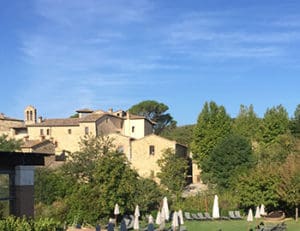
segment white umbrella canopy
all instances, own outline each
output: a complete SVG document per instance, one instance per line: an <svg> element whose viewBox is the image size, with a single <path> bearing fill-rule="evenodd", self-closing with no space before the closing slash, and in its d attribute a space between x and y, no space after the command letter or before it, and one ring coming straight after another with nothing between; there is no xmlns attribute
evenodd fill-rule
<svg viewBox="0 0 300 231"><path fill-rule="evenodd" d="M212 217L215 218L220 218L219 209L218 200L218 196L216 195L215 194L213 206L213 210Z"/></svg>
<svg viewBox="0 0 300 231"><path fill-rule="evenodd" d="M115 204L114 211L114 215L116 215L120 214L119 208L118 204Z"/></svg>
<svg viewBox="0 0 300 231"><path fill-rule="evenodd" d="M163 208L160 213L160 220L159 229L162 230L165 228L165 219L166 221L165 211Z"/></svg>
<svg viewBox="0 0 300 231"><path fill-rule="evenodd" d="M173 230L176 230L176 226L177 228L179 226L178 221L178 215L177 211L174 211L172 219L172 224Z"/></svg>
<svg viewBox="0 0 300 231"><path fill-rule="evenodd" d="M165 220L168 221L169 219L169 209L168 204L167 197L164 197L163 199L163 203L162 210L164 210L164 212Z"/></svg>
<svg viewBox="0 0 300 231"><path fill-rule="evenodd" d="M138 216L134 216L134 220L133 229L135 230L139 230L139 217Z"/></svg>
<svg viewBox="0 0 300 231"><path fill-rule="evenodd" d="M178 211L179 222L180 220L180 225L183 225L184 224L183 213L181 209Z"/></svg>
<svg viewBox="0 0 300 231"><path fill-rule="evenodd" d="M253 220L253 213L251 208L250 208L248 213L247 220L247 221L252 222Z"/></svg>
<svg viewBox="0 0 300 231"><path fill-rule="evenodd" d="M139 207L137 204L135 208L134 216L138 216L139 217L140 216L140 212Z"/></svg>
<svg viewBox="0 0 300 231"><path fill-rule="evenodd" d="M161 213L159 210L156 217L156 219L155 223L158 225L162 224L161 223Z"/></svg>
<svg viewBox="0 0 300 231"><path fill-rule="evenodd" d="M139 218L140 214L139 207L140 206L136 205L134 215L134 224L133 226L134 230L139 230Z"/></svg>
<svg viewBox="0 0 300 231"><path fill-rule="evenodd" d="M261 204L260 211L260 215L264 216L265 214L266 216L265 208L264 204Z"/></svg>
<svg viewBox="0 0 300 231"><path fill-rule="evenodd" d="M153 216L150 214L148 218L148 223L153 223Z"/></svg>
<svg viewBox="0 0 300 231"><path fill-rule="evenodd" d="M260 210L259 206L257 206L255 214L255 218L261 218L260 214Z"/></svg>

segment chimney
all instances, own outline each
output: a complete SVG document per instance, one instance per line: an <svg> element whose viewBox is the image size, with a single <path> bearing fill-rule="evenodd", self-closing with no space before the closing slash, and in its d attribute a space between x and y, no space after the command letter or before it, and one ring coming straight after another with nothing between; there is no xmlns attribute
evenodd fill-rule
<svg viewBox="0 0 300 231"><path fill-rule="evenodd" d="M113 109L111 108L109 108L108 111L108 113L112 114L113 113Z"/></svg>
<svg viewBox="0 0 300 231"><path fill-rule="evenodd" d="M42 116L39 116L38 119L38 123L42 123Z"/></svg>

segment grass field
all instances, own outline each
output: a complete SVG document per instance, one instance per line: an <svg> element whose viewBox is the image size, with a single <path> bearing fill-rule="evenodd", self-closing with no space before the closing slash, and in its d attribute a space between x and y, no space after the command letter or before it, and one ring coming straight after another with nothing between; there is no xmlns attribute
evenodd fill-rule
<svg viewBox="0 0 300 231"><path fill-rule="evenodd" d="M249 231L250 227L251 228L255 231L255 226L257 226L261 221L261 220L250 222L245 221L247 220L243 220L235 221L231 220L229 221L186 221L184 225L186 226L188 231ZM300 221L296 222L294 220L284 221L287 225L287 231L300 231ZM264 223L267 224L273 224L271 223Z"/></svg>

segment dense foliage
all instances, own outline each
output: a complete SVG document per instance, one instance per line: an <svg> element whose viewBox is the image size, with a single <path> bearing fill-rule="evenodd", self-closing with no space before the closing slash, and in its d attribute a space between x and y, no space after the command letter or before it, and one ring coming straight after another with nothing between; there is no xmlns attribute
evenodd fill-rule
<svg viewBox="0 0 300 231"><path fill-rule="evenodd" d="M13 138L9 138L8 135L4 134L0 136L0 151L4 151L11 152L20 150L21 148L22 142L23 144L22 140L17 140Z"/></svg>
<svg viewBox="0 0 300 231"><path fill-rule="evenodd" d="M51 218L47 218L39 219L34 220L25 218L19 218L11 216L4 219L0 220L0 230L7 231L45 231L56 230L56 228L61 228L61 225L56 221Z"/></svg>
<svg viewBox="0 0 300 231"><path fill-rule="evenodd" d="M223 106L219 106L214 102L206 102L198 118L197 123L194 129L193 140L191 145L191 149L193 153L193 157L200 166L204 160L210 155L212 151L220 141L230 133L232 129L231 118L226 112L225 108Z"/></svg>
<svg viewBox="0 0 300 231"><path fill-rule="evenodd" d="M149 179L145 180L140 178L135 170L132 169L124 154L117 151L112 144L112 139L108 137L96 137L90 136L82 139L80 151L69 155L70 160L60 168L55 170L41 169L36 172L36 209L38 217L49 216L68 221L68 223L86 223L93 224L104 218L106 223L109 217L113 216L114 205L118 202L121 214L132 213L136 204L140 205L141 212L145 212L158 207L162 194L161 190L155 182Z"/></svg>
<svg viewBox="0 0 300 231"><path fill-rule="evenodd" d="M158 164L160 168L160 173L159 171L158 176L160 179L161 184L165 186L170 192L178 197L181 193L183 189L186 184L186 175L188 167L188 161L186 157L179 156L174 150L170 149L166 149L162 155L162 159L158 160Z"/></svg>
<svg viewBox="0 0 300 231"><path fill-rule="evenodd" d="M162 133L160 135L165 138L177 141L177 142L186 146L189 147L191 142L192 142L193 135L194 125L187 125L183 126L180 126L164 129Z"/></svg>
<svg viewBox="0 0 300 231"><path fill-rule="evenodd" d="M165 113L168 111L169 107L166 105L153 100L146 100L132 106L129 110L130 113L137 115L143 116L152 121L155 122L154 128L155 134L160 134L164 129L176 126L176 122L173 118L169 113Z"/></svg>
<svg viewBox="0 0 300 231"><path fill-rule="evenodd" d="M161 183L174 197L169 198L172 209L182 209L188 211L211 211L214 194L218 193L221 212L225 215L228 210L242 209L247 212L250 207L254 208L258 205L265 204L267 211L279 209L289 213L299 206L300 184L299 168L300 150L299 132L300 128L300 108L298 104L293 118L289 118L285 108L281 105L267 109L263 118L258 118L252 105L248 106L241 105L239 114L234 119L229 116L223 106L219 106L214 102L206 102L195 125L178 127L168 124L160 135L191 147L193 157L202 170L201 179L210 186L208 190L193 197L177 200L184 187L183 177L186 167L185 159L179 157L171 150L166 150L162 158L158 163L161 168L159 176ZM79 152L71 154L69 162L60 169L52 170L38 170L36 180L36 207L37 215L44 217L51 217L66 220L70 223L77 222L88 222L92 223L112 216L114 204L118 202L122 213L132 213L136 204L139 204L142 214L157 210L162 197L167 194L153 180L141 178L131 167L124 155L116 150L111 139L102 137L87 137L81 141L81 148ZM137 107L141 113L131 113L143 115L152 120L162 111L163 115L168 108L157 109L149 107L159 103L151 101Z"/></svg>
<svg viewBox="0 0 300 231"><path fill-rule="evenodd" d="M230 135L219 142L208 157L203 161L202 165L202 179L206 182L214 184L220 189L226 189L230 188L230 181L235 178L239 176L240 173L245 171L253 165L253 161L251 143L247 139L242 136L238 135Z"/></svg>

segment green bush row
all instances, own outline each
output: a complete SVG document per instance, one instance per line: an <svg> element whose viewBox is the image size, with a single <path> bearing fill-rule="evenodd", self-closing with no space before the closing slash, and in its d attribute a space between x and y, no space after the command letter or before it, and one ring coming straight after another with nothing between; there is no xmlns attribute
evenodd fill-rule
<svg viewBox="0 0 300 231"><path fill-rule="evenodd" d="M0 220L0 230L3 231L54 231L58 230L60 227L60 223L51 218L42 218L35 220L31 219L27 219L24 217L20 218L18 217L10 216Z"/></svg>

